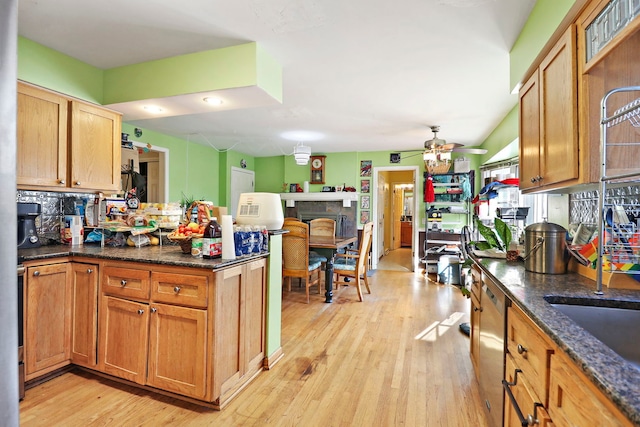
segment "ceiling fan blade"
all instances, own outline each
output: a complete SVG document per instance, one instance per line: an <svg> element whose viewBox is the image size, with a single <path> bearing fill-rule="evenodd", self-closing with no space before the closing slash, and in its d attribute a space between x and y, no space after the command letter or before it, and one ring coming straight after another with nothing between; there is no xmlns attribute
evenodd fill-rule
<svg viewBox="0 0 640 427"><path fill-rule="evenodd" d="M477 154L485 154L489 151L487 149L475 148L455 148L451 151L458 153Z"/></svg>
<svg viewBox="0 0 640 427"><path fill-rule="evenodd" d="M449 151L454 150L460 147L463 147L463 145L458 143L446 143L439 146L437 147L441 150L445 151Z"/></svg>

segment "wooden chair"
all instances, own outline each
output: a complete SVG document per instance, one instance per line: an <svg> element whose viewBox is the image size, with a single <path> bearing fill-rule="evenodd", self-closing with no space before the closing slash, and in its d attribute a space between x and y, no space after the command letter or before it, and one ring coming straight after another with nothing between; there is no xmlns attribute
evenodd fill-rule
<svg viewBox="0 0 640 427"><path fill-rule="evenodd" d="M343 285L352 284L352 280L348 282L344 279L348 277L354 279L355 284L358 295L360 301L363 301L361 285L361 280L363 280L369 294L371 293L367 276L368 265L373 229L373 222L368 222L363 227L358 250L347 249L345 254L336 254L334 265L334 273L336 276L334 283L338 289L341 284Z"/></svg>
<svg viewBox="0 0 640 427"><path fill-rule="evenodd" d="M335 236L336 226L336 221L332 219L328 218L317 218L310 221L309 224L310 235L323 236Z"/></svg>
<svg viewBox="0 0 640 427"><path fill-rule="evenodd" d="M287 282L288 291L291 291L291 278L295 277L304 279L305 283L307 303L310 301L309 288L314 285L318 284L318 293L321 293L320 279L321 275L321 261L317 259L310 259L309 254L309 227L306 223L295 220L288 219L284 221L283 229L289 232L282 235L283 259L283 277Z"/></svg>

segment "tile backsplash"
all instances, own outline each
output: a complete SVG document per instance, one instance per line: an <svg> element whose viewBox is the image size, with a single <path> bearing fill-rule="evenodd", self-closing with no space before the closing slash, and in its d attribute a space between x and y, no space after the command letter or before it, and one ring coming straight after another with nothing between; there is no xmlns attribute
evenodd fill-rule
<svg viewBox="0 0 640 427"><path fill-rule="evenodd" d="M580 223L597 224L598 218L598 190L580 192L571 194L569 198L570 208L570 223L576 224ZM616 204L624 206L628 215L633 218L640 218L640 184L624 186L613 188L608 188L606 196L607 200L615 200Z"/></svg>
<svg viewBox="0 0 640 427"><path fill-rule="evenodd" d="M42 213L36 220L37 231L43 245L60 243L60 222L64 215L70 215L75 214L75 204L82 202L84 198L90 203L95 202L96 194L78 193L65 193L36 191L18 190L16 194L16 202L36 203L40 204Z"/></svg>

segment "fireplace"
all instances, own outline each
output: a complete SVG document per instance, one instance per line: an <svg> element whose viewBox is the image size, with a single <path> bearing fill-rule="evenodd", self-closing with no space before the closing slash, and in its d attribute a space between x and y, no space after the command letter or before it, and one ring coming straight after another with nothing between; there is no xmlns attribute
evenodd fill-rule
<svg viewBox="0 0 640 427"><path fill-rule="evenodd" d="M357 236L356 211L356 207L344 207L342 202L338 201L297 201L294 207L289 207L285 208L285 217L294 217L304 222L308 222L317 218L329 218L336 221L336 235L341 236Z"/></svg>

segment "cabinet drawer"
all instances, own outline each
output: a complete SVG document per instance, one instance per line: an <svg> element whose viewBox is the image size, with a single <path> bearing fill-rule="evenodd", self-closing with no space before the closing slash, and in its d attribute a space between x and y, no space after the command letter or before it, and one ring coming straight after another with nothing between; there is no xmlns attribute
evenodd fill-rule
<svg viewBox="0 0 640 427"><path fill-rule="evenodd" d="M471 269L471 275L472 279L471 284L471 292L478 300L480 304L482 283L481 274L480 270L474 265Z"/></svg>
<svg viewBox="0 0 640 427"><path fill-rule="evenodd" d="M512 357L517 368L521 369L529 381L533 392L542 403L547 402L549 360L553 350L550 344L544 337L537 327L515 306L508 307L507 322L507 348L508 352Z"/></svg>
<svg viewBox="0 0 640 427"><path fill-rule="evenodd" d="M632 425L595 387L573 364L574 363L563 354L557 353L551 356L550 393L548 410L556 425L601 426L628 426Z"/></svg>
<svg viewBox="0 0 640 427"><path fill-rule="evenodd" d="M111 295L131 298L143 300L148 300L150 293L150 272L147 270L109 266L105 266L103 270L102 283L101 288L103 293Z"/></svg>
<svg viewBox="0 0 640 427"><path fill-rule="evenodd" d="M526 420L529 416L538 421L537 427L549 427L553 425L549 415L541 402L536 398L532 392L529 378L522 372L516 373L516 366L512 356L506 355L506 366L505 379L511 384L510 388L517 405ZM522 426L522 422L518 416L515 405L511 400L507 392L505 398L504 427L511 427Z"/></svg>
<svg viewBox="0 0 640 427"><path fill-rule="evenodd" d="M164 272L152 272L151 276L152 286L152 300L156 302L162 302L171 304L203 308L207 308L207 288L209 281L209 277L205 275L200 275L180 274Z"/></svg>

